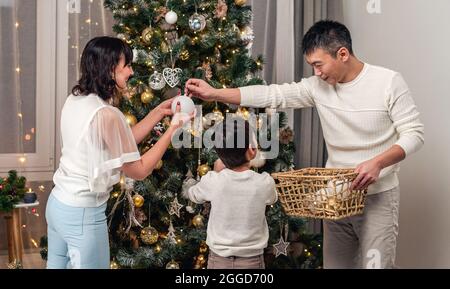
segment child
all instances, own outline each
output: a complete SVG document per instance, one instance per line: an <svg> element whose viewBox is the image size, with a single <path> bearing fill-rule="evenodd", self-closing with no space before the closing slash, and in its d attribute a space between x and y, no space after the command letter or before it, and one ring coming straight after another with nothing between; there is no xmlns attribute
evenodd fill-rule
<svg viewBox="0 0 450 289"><path fill-rule="evenodd" d="M187 193L190 200L196 203L212 202L207 231L207 243L210 249L207 269L261 269L265 268L263 253L264 249L267 245L269 234L265 213L266 206L273 204L277 201L274 181L268 173L259 174L250 169L250 161L256 157L256 146L250 144L250 140L254 140L254 134L250 133L249 123L242 119L233 118L223 122L215 133L215 149L220 159L215 162L214 170L203 176L200 182L189 189Z"/></svg>

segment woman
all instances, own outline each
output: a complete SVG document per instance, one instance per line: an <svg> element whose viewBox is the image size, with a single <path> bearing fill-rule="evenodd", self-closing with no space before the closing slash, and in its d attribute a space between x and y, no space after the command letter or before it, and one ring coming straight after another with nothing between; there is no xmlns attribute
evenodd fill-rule
<svg viewBox="0 0 450 289"><path fill-rule="evenodd" d="M141 157L136 144L141 142L162 118L172 114L171 107L172 100L165 101L148 114L143 120L130 129L122 113L111 105L115 97L126 88L128 79L134 74L130 64L134 56L129 46L120 39L109 37L98 37L89 41L83 52L81 62L81 78L64 104L61 117L62 153L59 167L55 173L53 180L55 184L48 201L46 211L46 217L48 225L48 268L66 268L69 262L72 268L109 268L110 259L108 233L105 212L108 198L113 185L119 182L121 171L130 178L141 180L148 176L162 157L170 143L172 134L183 122L175 120L157 143Z"/></svg>

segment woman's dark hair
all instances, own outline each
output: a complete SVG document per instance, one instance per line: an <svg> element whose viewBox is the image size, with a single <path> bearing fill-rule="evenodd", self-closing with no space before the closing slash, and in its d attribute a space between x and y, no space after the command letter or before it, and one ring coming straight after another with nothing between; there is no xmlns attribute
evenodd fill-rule
<svg viewBox="0 0 450 289"><path fill-rule="evenodd" d="M121 55L124 55L126 65L131 64L133 57L133 53L129 45L120 39L112 37L103 36L94 38L89 41L83 51L81 59L81 77L78 82L78 83L72 90L72 94L77 96L82 95L86 95L94 93L104 100L107 100L113 97L117 94L116 82L113 78L114 69L119 63Z"/></svg>
<svg viewBox="0 0 450 289"><path fill-rule="evenodd" d="M215 144L214 148L219 157L227 168L232 169L240 166L248 162L246 158L246 153L250 144L255 145L253 141L254 132L247 121L239 117L230 117L223 121L223 122L216 126L214 137Z"/></svg>

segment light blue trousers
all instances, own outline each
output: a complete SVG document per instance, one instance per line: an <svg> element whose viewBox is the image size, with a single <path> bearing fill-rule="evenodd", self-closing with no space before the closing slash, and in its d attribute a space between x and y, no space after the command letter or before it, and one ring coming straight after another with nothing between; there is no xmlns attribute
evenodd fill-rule
<svg viewBox="0 0 450 289"><path fill-rule="evenodd" d="M107 204L97 207L92 208L74 207L66 205L58 200L51 194L47 203L46 212L48 243L48 254L47 269L63 269L67 268L82 269L108 269L110 263L109 240L105 212Z"/></svg>

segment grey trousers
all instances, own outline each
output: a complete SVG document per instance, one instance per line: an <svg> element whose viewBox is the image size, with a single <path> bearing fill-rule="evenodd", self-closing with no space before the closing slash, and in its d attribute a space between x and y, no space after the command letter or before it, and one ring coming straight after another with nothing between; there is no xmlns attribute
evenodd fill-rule
<svg viewBox="0 0 450 289"><path fill-rule="evenodd" d="M217 254L210 250L209 254L208 259L207 269L264 269L265 267L264 258L263 254L251 257L239 257L235 256L227 257L223 257Z"/></svg>
<svg viewBox="0 0 450 289"><path fill-rule="evenodd" d="M329 269L345 269L350 268L365 269L383 269L394 268L395 264L396 244L398 233L398 225L399 203L400 195L399 186L390 190L376 194L367 196L363 214L342 219L335 221L324 220L324 268Z"/></svg>

